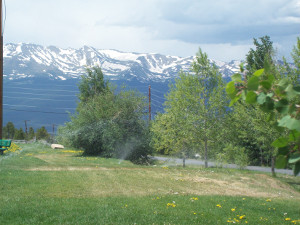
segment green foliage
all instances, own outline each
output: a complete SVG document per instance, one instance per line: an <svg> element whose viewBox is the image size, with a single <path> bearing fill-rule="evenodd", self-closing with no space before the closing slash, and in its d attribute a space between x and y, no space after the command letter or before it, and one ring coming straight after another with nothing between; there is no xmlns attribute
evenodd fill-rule
<svg viewBox="0 0 300 225"><path fill-rule="evenodd" d="M274 51L272 41L271 41L269 36L264 36L259 38L259 40L258 40L254 38L253 41L255 46L255 50L251 48L249 52L246 57L247 64L246 68L250 73L250 74L257 70L261 69L265 67L265 62L271 60L271 57Z"/></svg>
<svg viewBox="0 0 300 225"><path fill-rule="evenodd" d="M18 129L15 129L14 138L16 140L24 140L25 138L25 133L22 128Z"/></svg>
<svg viewBox="0 0 300 225"><path fill-rule="evenodd" d="M233 146L232 144L227 144L224 149L223 147L223 151L218 153L216 158L217 160L217 165L222 166L225 164L232 163L233 163L239 166L240 169L245 168L249 163L249 159L245 148L237 146Z"/></svg>
<svg viewBox="0 0 300 225"><path fill-rule="evenodd" d="M8 122L6 125L6 126L3 127L3 138L9 139L13 139L15 134L15 127L13 123L12 122Z"/></svg>
<svg viewBox="0 0 300 225"><path fill-rule="evenodd" d="M269 66L265 64L266 68L256 72L253 75L249 80L237 81L232 81L235 85L233 90L233 83L227 86L228 94L232 100L231 104L235 103L237 98L241 98L247 100L242 96L247 96L248 92L254 90L258 96L256 100L252 99L245 102L259 105L260 109L270 115L271 119L275 114L277 118L277 123L273 125L279 130L286 129L289 134L282 133L282 137L273 142L273 146L279 148L276 165L279 168L285 168L288 162L294 165L294 173L296 176L299 172L298 165L300 158L295 157L300 151L300 86L293 84L291 79L288 78L276 79ZM294 50L294 58L300 51ZM300 44L295 48L300 50ZM255 82L251 81L254 77L256 78ZM290 158L295 159L290 161ZM235 95L231 94L235 92Z"/></svg>
<svg viewBox="0 0 300 225"><path fill-rule="evenodd" d="M39 140L47 140L51 137L50 136L45 127L43 125L41 128L37 129L36 135L36 139Z"/></svg>
<svg viewBox="0 0 300 225"><path fill-rule="evenodd" d="M28 140L30 140L34 139L35 135L34 129L31 127L29 129L28 136Z"/></svg>
<svg viewBox="0 0 300 225"><path fill-rule="evenodd" d="M79 96L78 96L81 102L86 102L89 98L93 98L96 95L100 94L104 92L110 91L109 84L108 82L104 80L104 76L102 72L101 68L96 66L97 67L90 68L86 68L86 72L87 74L82 76L81 78L81 82L79 86L80 93Z"/></svg>
<svg viewBox="0 0 300 225"><path fill-rule="evenodd" d="M218 136L218 130L221 126L225 111L225 106L226 98L224 98L224 84L220 73L215 65L211 65L206 53L202 52L200 48L191 67L191 73L186 73L180 72L179 77L174 84L170 86L170 91L166 97L165 108L165 113L158 116L152 125L151 130L153 134L153 138L152 142L157 151L169 154L178 154L184 157L191 155L201 149L203 153L207 165L209 151L207 150L211 147Z"/></svg>
<svg viewBox="0 0 300 225"><path fill-rule="evenodd" d="M223 135L227 142L235 146L240 146L245 148L251 165L271 165L272 158L276 153L276 148L270 144L281 135L281 131L278 131L274 125L276 122L276 118L270 118L269 114L262 111L258 106L254 105L246 104L242 102L236 102L232 107L230 112L226 116L225 125L226 129Z"/></svg>
<svg viewBox="0 0 300 225"><path fill-rule="evenodd" d="M145 107L145 98L137 92L121 90L118 94L114 94L109 87L109 83L103 80L103 75L101 71L94 68L94 72L99 73L98 75L91 73L88 69L88 78L92 76L100 78L95 80L91 79L83 79L79 87L92 87L90 86L101 87L98 92L90 93L95 89L91 88L81 88L81 92L79 96L82 99L77 108L77 113L71 116L71 122L66 123L64 127L59 127L59 140L65 144L73 146L84 150L84 154L89 155L98 155L106 157L111 157L124 159L128 159L136 163L145 163L149 161L148 155L152 154L149 145L149 135L145 120L143 119ZM86 84L92 82L88 85Z"/></svg>
<svg viewBox="0 0 300 225"><path fill-rule="evenodd" d="M296 77L293 79L294 83L295 83L299 84L300 80L299 81L300 67L300 37L297 37L297 42L296 47L295 45L291 54L294 61L295 67L294 71L293 72L294 74L298 74L298 77Z"/></svg>

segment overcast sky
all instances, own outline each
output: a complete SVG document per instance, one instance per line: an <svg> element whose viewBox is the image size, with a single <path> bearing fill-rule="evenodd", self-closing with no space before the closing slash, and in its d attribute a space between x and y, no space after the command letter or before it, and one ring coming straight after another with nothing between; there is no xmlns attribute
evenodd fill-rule
<svg viewBox="0 0 300 225"><path fill-rule="evenodd" d="M40 44L45 46L54 45L64 48L79 48L86 44L100 49L115 49L123 51L146 53L159 53L168 55L187 56L195 55L199 47L208 54L209 58L225 61L229 61L233 59L243 59L253 44L253 38L258 38L268 34L277 50L278 57L289 57L291 50L300 34L300 0L5 0L6 6L6 20L4 34L4 43L17 43L22 42Z"/></svg>

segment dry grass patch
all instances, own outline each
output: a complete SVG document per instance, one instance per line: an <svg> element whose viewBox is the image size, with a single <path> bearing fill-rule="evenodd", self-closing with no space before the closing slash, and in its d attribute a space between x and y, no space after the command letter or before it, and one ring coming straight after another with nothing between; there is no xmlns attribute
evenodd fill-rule
<svg viewBox="0 0 300 225"><path fill-rule="evenodd" d="M81 192L80 196L93 197L112 196L116 195L129 196L143 196L159 194L162 195L172 194L179 195L185 195L189 194L196 195L213 195L236 196L262 197L271 198L284 198L288 199L292 197L300 200L300 193L288 185L268 175L264 174L246 173L235 171L226 173L219 171L215 173L211 173L207 170L203 170L193 169L185 170L181 168L174 168L168 169L148 167L135 167L131 168L125 167L115 168L96 166L68 166L60 167L48 166L43 166L39 167L27 168L26 171L31 172L50 172L56 176L55 173L61 172L58 179L56 184L54 184L53 189L65 189L59 185L65 183L59 179L69 179L70 183L67 185L69 190L69 197L75 197ZM66 193L62 192L65 198ZM80 183L80 185L75 185L75 183Z"/></svg>

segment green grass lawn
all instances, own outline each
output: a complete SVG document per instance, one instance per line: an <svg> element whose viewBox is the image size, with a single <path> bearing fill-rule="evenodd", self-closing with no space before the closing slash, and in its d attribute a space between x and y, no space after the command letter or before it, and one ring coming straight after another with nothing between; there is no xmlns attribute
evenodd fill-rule
<svg viewBox="0 0 300 225"><path fill-rule="evenodd" d="M269 174L243 170L191 167L169 167L161 165L145 166L137 166L127 161L81 156L81 152L69 149L63 150L54 150L41 144L24 144L21 151L7 152L0 158L0 224L227 224L231 223L242 224L300 224L300 178L284 175L274 178Z"/></svg>

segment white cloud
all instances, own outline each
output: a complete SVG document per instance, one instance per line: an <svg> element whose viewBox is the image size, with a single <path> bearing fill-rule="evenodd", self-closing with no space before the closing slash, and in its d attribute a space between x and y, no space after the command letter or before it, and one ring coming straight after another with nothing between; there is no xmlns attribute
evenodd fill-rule
<svg viewBox="0 0 300 225"><path fill-rule="evenodd" d="M104 49L116 49L125 51L148 52L156 52L164 54L174 54L182 56L194 55L199 46L213 58L227 60L243 58L252 44L252 39L267 35L269 35L279 49L290 49L296 42L295 36L299 35L300 25L300 0L266 0L262 1L252 0L224 0L220 1L178 0L112 0L108 1L100 0L12 0L6 1L7 7L7 18L4 38L5 42L29 42L47 45L56 45L62 47L80 47L85 44Z"/></svg>

